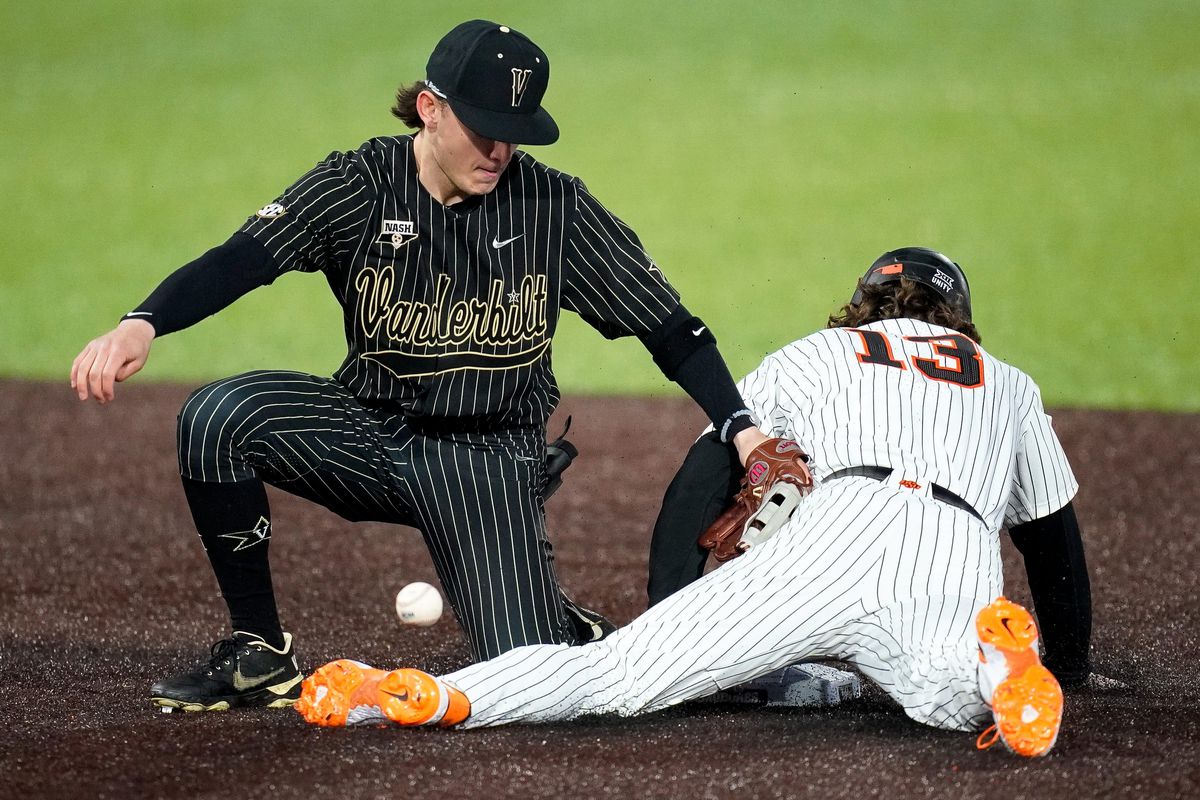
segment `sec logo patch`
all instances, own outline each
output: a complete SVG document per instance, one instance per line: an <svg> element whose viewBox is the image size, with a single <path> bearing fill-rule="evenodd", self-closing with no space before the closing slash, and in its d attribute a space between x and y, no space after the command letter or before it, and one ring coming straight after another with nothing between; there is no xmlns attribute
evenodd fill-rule
<svg viewBox="0 0 1200 800"><path fill-rule="evenodd" d="M256 216L263 219L274 219L279 217L286 213L286 209L282 204L276 203L269 203L256 212Z"/></svg>

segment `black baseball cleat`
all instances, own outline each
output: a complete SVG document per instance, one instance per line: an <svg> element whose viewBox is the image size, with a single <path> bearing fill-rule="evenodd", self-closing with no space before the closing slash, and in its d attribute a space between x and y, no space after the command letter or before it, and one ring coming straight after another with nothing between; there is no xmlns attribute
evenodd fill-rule
<svg viewBox="0 0 1200 800"><path fill-rule="evenodd" d="M238 706L263 706L271 708L283 708L293 705L300 697L303 676L298 668L291 635L285 632L283 650L277 650L256 635L238 631L231 639L220 640L212 645L210 659L191 670L157 682L151 687L151 701L167 711L178 708L187 712L204 711L222 711Z"/></svg>
<svg viewBox="0 0 1200 800"><path fill-rule="evenodd" d="M562 596L567 616L571 624L577 643L582 644L602 640L615 631L617 627L600 613L582 607L564 595Z"/></svg>

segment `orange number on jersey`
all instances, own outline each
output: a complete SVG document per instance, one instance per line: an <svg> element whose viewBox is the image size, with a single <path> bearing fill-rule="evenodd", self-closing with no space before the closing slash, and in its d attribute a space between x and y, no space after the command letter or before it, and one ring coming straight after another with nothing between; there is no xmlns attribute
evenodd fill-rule
<svg viewBox="0 0 1200 800"><path fill-rule="evenodd" d="M951 334L943 336L929 336L925 337L905 336L905 340L930 343L935 352L951 362L947 367L935 359L910 357L914 368L930 379L951 383L967 388L977 388L984 384L983 361L977 346L970 338L960 334ZM877 331L849 329L859 335L866 351L857 353L859 362L905 369L907 365L894 357L887 337Z"/></svg>

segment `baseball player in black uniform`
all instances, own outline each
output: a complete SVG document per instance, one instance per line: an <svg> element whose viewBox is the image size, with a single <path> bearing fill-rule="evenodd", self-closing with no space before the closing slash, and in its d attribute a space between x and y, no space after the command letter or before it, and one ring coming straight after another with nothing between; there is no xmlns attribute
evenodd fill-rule
<svg viewBox="0 0 1200 800"><path fill-rule="evenodd" d="M151 699L168 709L215 710L238 705L287 706L299 696L301 678L290 638L278 620L268 562L272 526L264 482L315 501L348 519L396 522L419 528L476 660L525 644L587 642L610 629L605 620L567 600L558 584L544 521L546 423L560 397L551 369L551 342L561 310L575 311L608 338L636 334L662 370L698 402L723 438L745 455L765 439L745 406L705 324L691 314L630 229L592 196L581 182L516 149L517 144L550 144L558 138L557 125L540 105L550 77L547 55L522 33L476 19L457 26L440 41L427 63L427 79L400 89L393 112L417 133L370 140L353 152L334 152L248 220L230 239L172 274L112 331L89 343L75 360L70 379L80 399L112 400L114 385L143 367L153 338L187 327L288 271L321 272L342 307L348 355L331 379L284 371L258 371L217 381L192 393L181 410L178 427L179 464L189 507L231 615L233 635L214 644L210 657L196 668L154 684Z"/></svg>

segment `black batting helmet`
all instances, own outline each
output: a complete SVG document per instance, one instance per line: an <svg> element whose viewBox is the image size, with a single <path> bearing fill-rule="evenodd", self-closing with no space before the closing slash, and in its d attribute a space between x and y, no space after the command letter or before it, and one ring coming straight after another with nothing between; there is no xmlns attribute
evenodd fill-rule
<svg viewBox="0 0 1200 800"><path fill-rule="evenodd" d="M968 282L960 266L939 252L921 247L906 247L883 253L871 266L861 280L860 285L873 285L897 282L903 277L931 288L950 304L965 312L968 321L971 317L971 304ZM851 303L859 303L863 297L860 287L854 293Z"/></svg>

